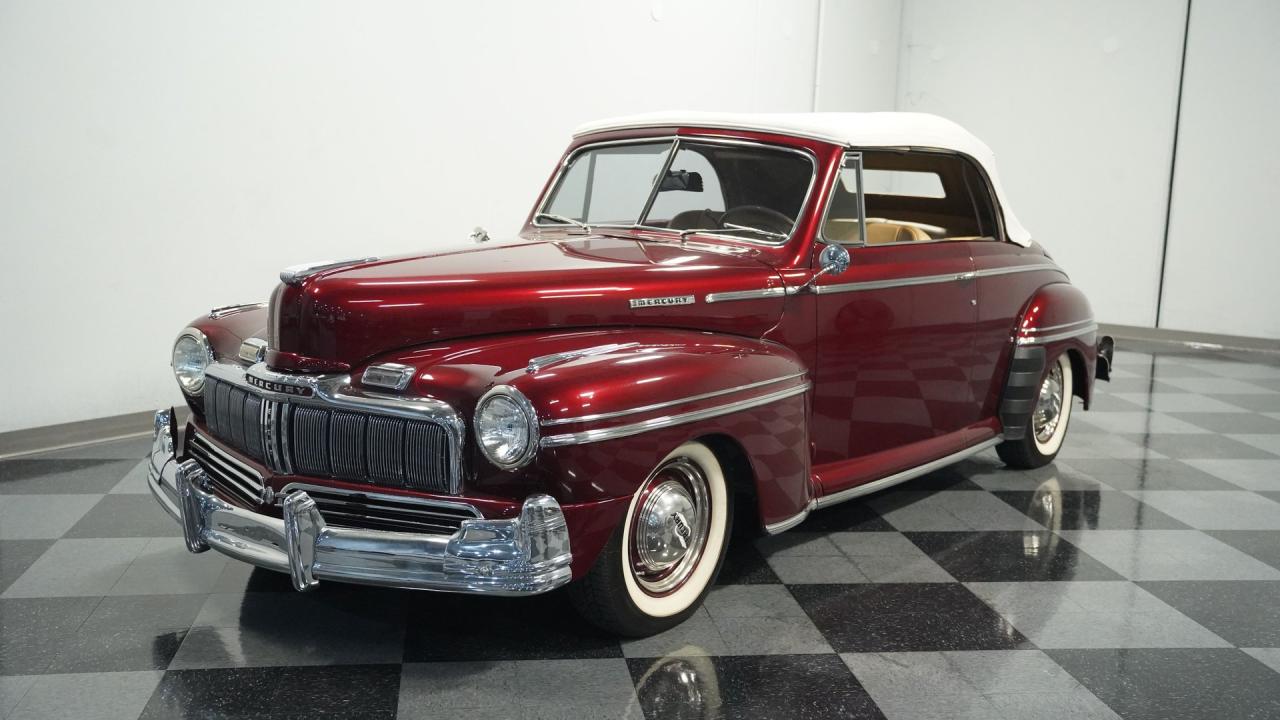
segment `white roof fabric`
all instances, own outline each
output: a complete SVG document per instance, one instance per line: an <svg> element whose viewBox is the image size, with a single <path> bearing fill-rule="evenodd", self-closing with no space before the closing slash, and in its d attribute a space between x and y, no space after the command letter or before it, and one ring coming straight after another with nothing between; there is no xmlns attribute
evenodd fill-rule
<svg viewBox="0 0 1280 720"><path fill-rule="evenodd" d="M968 155L982 166L991 181L1003 214L1008 239L1024 247L1031 244L1031 235L1012 212L1000 182L993 153L985 143L953 121L932 114L897 112L843 113L724 113L702 112L659 112L612 118L587 123L574 130L575 136L611 130L646 127L693 127L749 130L812 138L840 145L863 148L888 147L907 147L944 149Z"/></svg>

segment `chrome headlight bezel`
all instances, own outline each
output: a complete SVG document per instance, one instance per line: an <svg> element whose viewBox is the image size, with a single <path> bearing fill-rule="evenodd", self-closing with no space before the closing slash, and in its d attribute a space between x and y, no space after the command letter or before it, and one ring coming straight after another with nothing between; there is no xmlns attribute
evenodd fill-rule
<svg viewBox="0 0 1280 720"><path fill-rule="evenodd" d="M473 420L473 429L476 442L481 452L490 463L503 470L513 470L527 465L534 457L538 450L540 435L537 413L532 404L525 395L515 388L507 385L497 385L485 393L476 404ZM525 427L518 437L523 444L517 453L508 458L496 456L485 440L486 428L482 426L482 420L486 409L494 402L509 402L523 419Z"/></svg>
<svg viewBox="0 0 1280 720"><path fill-rule="evenodd" d="M193 327L186 327L175 340L171 350L171 367L181 390L189 396L198 397L202 394L205 383L205 376L209 365L213 363L215 358L211 345L206 335L198 329ZM179 369L178 356L179 346L189 340L196 344L195 353L191 356L200 358L203 362L196 373L186 375Z"/></svg>

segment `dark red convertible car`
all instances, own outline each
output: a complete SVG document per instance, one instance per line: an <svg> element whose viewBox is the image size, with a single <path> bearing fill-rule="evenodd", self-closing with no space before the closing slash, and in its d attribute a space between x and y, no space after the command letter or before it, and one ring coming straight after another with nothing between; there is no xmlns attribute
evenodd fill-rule
<svg viewBox="0 0 1280 720"><path fill-rule="evenodd" d="M467 593L536 594L567 585L575 604L591 621L621 634L646 635L671 627L694 612L716 577L734 522L775 534L796 526L812 511L894 485L991 447L1012 467L1036 467L1054 459L1066 432L1075 396L1088 408L1094 378L1108 375L1112 341L1100 336L1088 302L1007 207L989 148L956 124L934 116L904 113L752 115L682 113L621 118L580 128L516 240L498 243L479 230L464 248L289 267L267 303L220 308L198 318L176 338L172 365L192 415L180 426L172 409L157 413L150 467L150 489L180 524L191 552L212 550L289 575L299 591L325 580Z"/></svg>

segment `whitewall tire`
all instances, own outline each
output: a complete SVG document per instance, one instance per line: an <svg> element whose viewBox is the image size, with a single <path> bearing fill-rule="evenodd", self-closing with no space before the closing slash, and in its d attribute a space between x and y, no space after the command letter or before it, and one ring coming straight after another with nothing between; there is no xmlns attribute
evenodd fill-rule
<svg viewBox="0 0 1280 720"><path fill-rule="evenodd" d="M571 587L571 596L578 609L596 625L624 636L646 636L674 627L695 612L717 577L732 527L733 499L723 469L713 451L701 443L688 441L662 459L630 500L625 516L590 572Z"/></svg>
<svg viewBox="0 0 1280 720"><path fill-rule="evenodd" d="M1050 362L1040 385L1035 405L1021 439L1005 441L997 446L998 455L1008 466L1026 469L1040 467L1052 462L1058 453L1066 436L1073 403L1073 373L1071 360L1065 351Z"/></svg>

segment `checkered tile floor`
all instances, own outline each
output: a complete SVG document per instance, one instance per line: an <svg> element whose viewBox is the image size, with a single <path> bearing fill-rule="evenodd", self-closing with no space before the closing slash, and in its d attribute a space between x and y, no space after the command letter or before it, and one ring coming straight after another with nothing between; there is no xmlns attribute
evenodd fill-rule
<svg viewBox="0 0 1280 720"><path fill-rule="evenodd" d="M735 543L718 587L691 621L660 637L624 642L588 630L558 594L527 600L461 598L325 584L313 594L294 594L283 577L211 554L187 555L174 525L145 493L142 440L0 462L0 718L335 717L615 717L1162 718L1280 718L1280 365L1223 354L1119 354L1113 383L1100 383L1095 412L1073 414L1069 438L1056 465L1034 472L1009 471L990 453L871 498L823 511L784 536Z"/></svg>

